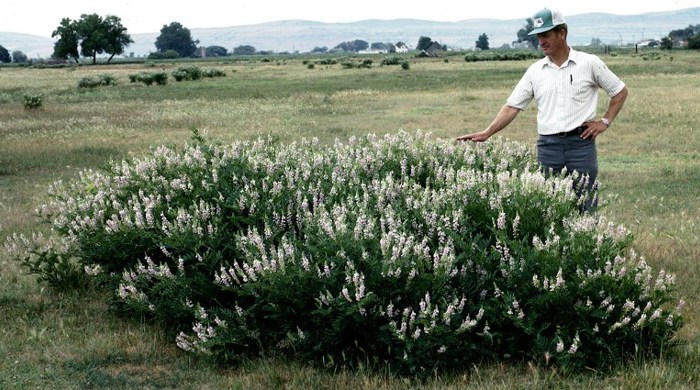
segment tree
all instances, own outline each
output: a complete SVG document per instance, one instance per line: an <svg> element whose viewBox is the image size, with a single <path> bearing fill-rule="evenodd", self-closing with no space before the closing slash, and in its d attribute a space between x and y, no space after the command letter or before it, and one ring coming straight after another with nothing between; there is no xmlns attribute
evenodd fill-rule
<svg viewBox="0 0 700 390"><path fill-rule="evenodd" d="M694 49L698 48L700 36L700 24L696 25L690 25L684 29L672 30L667 37L663 38L661 43L661 47L670 50L674 46L683 46L686 42L688 48ZM668 39L670 43L663 40Z"/></svg>
<svg viewBox="0 0 700 390"><path fill-rule="evenodd" d="M416 50L421 51L426 50L432 46L433 42L431 38L426 36L421 36L416 47Z"/></svg>
<svg viewBox="0 0 700 390"><path fill-rule="evenodd" d="M482 33L478 38L478 39L475 43L476 48L482 50L488 50L489 48L489 41L488 37L486 33Z"/></svg>
<svg viewBox="0 0 700 390"><path fill-rule="evenodd" d="M228 50L225 48L221 46L213 45L214 46L210 46L206 47L205 52L207 57L224 57L228 55Z"/></svg>
<svg viewBox="0 0 700 390"><path fill-rule="evenodd" d="M365 50L369 47L369 43L363 40L356 40L350 41L343 42L337 45L333 50L340 50L348 52L357 52Z"/></svg>
<svg viewBox="0 0 700 390"><path fill-rule="evenodd" d="M107 61L109 63L115 55L123 54L124 48L133 42L125 27L121 23L121 19L113 15L108 15L104 18L97 14L83 14L75 25L80 41L81 55L88 57L92 57L94 65L98 54L106 53L111 55Z"/></svg>
<svg viewBox="0 0 700 390"><path fill-rule="evenodd" d="M700 34L697 34L693 36L688 40L688 48L697 50L700 49Z"/></svg>
<svg viewBox="0 0 700 390"><path fill-rule="evenodd" d="M155 46L160 52L164 52L168 50L173 50L177 52L180 57L192 57L197 49L198 40L193 40L191 34L190 30L178 22L172 22L168 25L165 25L161 28L160 33L155 42Z"/></svg>
<svg viewBox="0 0 700 390"><path fill-rule="evenodd" d="M80 54L87 57L92 57L94 65L98 54L106 53L110 54L109 63L115 55L124 53L124 48L133 42L125 27L121 24L121 20L118 16L108 15L104 18L97 14L83 14L79 20L73 21L69 18L64 18L51 37L59 36L59 40L54 44L54 57L67 59L73 57L78 63L78 45L80 49Z"/></svg>
<svg viewBox="0 0 700 390"><path fill-rule="evenodd" d="M7 63L11 62L11 58L9 53L7 49L1 45L0 46L0 62L3 62Z"/></svg>
<svg viewBox="0 0 700 390"><path fill-rule="evenodd" d="M95 64L97 55L103 53L106 42L105 32L103 30L103 18L97 14L83 14L80 19L75 25L76 30L80 41L81 54L86 57L93 57L93 64Z"/></svg>
<svg viewBox="0 0 700 390"><path fill-rule="evenodd" d="M666 36L661 39L660 48L664 50L671 50L673 47L673 41L670 37Z"/></svg>
<svg viewBox="0 0 700 390"><path fill-rule="evenodd" d="M77 64L78 63L79 55L78 47L79 41L79 37L76 28L77 21L73 21L69 18L63 18L58 26L51 36L52 38L59 37L59 38L54 45L54 51L52 55L53 58L68 59L73 58Z"/></svg>
<svg viewBox="0 0 700 390"><path fill-rule="evenodd" d="M12 59L14 63L23 63L28 61L28 58L26 54L19 50L16 50L12 52Z"/></svg>
<svg viewBox="0 0 700 390"><path fill-rule="evenodd" d="M602 42L600 38L595 37L591 39L591 41L590 45L593 47L598 47L602 45Z"/></svg>
<svg viewBox="0 0 700 390"><path fill-rule="evenodd" d="M232 55L254 55L256 52L256 48L250 45L241 45L233 49Z"/></svg>
<svg viewBox="0 0 700 390"><path fill-rule="evenodd" d="M675 42L689 41L692 37L700 32L700 24L698 25L690 25L683 29L673 30L668 34L669 38Z"/></svg>
<svg viewBox="0 0 700 390"><path fill-rule="evenodd" d="M528 42L533 48L537 49L539 45L538 39L536 35L528 35L534 28L534 22L532 18L526 18L526 24L517 32L518 42Z"/></svg>
<svg viewBox="0 0 700 390"><path fill-rule="evenodd" d="M110 55L110 56L107 62L109 63L114 56L123 54L125 47L134 42L133 40L127 32L127 28L122 25L120 17L109 15L104 19L103 26L106 36L106 44L104 51Z"/></svg>
<svg viewBox="0 0 700 390"><path fill-rule="evenodd" d="M376 42L372 42L370 46L371 50L388 52L392 52L391 51L394 46L392 43Z"/></svg>

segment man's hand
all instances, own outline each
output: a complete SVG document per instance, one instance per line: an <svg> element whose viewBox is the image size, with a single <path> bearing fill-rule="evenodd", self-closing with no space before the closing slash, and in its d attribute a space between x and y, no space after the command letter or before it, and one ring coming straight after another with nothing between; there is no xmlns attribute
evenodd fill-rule
<svg viewBox="0 0 700 390"><path fill-rule="evenodd" d="M597 136L604 132L608 126L599 120L593 121L585 122L584 125L587 128L581 133L580 138L585 139L589 139L593 141L595 140Z"/></svg>
<svg viewBox="0 0 700 390"><path fill-rule="evenodd" d="M621 109L628 95L628 90L625 86L619 93L611 98L609 104L608 109L604 115L604 117L608 119L611 124L614 121ZM602 122L603 121L598 120L594 121L590 121L583 124L587 126L587 129L579 136L583 139L588 139L595 140L597 136L609 127Z"/></svg>
<svg viewBox="0 0 700 390"><path fill-rule="evenodd" d="M480 132L464 135L456 138L456 141L462 141L483 142L490 138L491 136L504 128L513 121L513 120L521 110L507 105L503 105L496 117L486 129Z"/></svg>
<svg viewBox="0 0 700 390"><path fill-rule="evenodd" d="M457 141L463 141L482 142L486 141L492 135L486 130L483 131L469 134L461 136L456 138Z"/></svg>

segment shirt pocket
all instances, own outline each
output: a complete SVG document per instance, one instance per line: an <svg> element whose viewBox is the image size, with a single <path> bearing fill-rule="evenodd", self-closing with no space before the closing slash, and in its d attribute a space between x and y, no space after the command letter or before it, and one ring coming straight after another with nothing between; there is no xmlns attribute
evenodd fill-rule
<svg viewBox="0 0 700 390"><path fill-rule="evenodd" d="M585 103L589 101L594 93L594 90L591 85L583 81L579 82L573 81L571 86L572 100L581 103Z"/></svg>

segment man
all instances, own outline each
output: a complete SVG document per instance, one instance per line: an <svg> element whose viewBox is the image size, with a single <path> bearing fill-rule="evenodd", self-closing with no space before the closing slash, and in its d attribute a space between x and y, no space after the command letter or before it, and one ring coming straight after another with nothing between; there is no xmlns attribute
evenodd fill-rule
<svg viewBox="0 0 700 390"><path fill-rule="evenodd" d="M576 183L580 194L588 195L582 209L590 212L596 205L594 193L598 169L595 141L600 134L607 130L619 113L628 94L626 86L597 56L573 50L567 43L568 28L560 11L545 8L533 16L534 29L528 35L536 34L541 48L546 56L530 66L490 125L483 131L458 137L458 141L482 142L509 125L522 110L534 99L538 109L537 119L539 136L537 143L538 160L547 173L560 174L564 168L570 173L576 170L581 176ZM601 119L595 119L600 87L610 96L609 107Z"/></svg>

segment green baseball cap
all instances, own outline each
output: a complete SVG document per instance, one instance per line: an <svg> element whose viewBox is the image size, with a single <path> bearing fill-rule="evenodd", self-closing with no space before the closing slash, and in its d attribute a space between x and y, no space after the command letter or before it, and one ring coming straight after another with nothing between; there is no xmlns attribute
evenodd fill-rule
<svg viewBox="0 0 700 390"><path fill-rule="evenodd" d="M566 23L562 14L557 10L550 10L546 8L537 12L533 17L533 21L534 29L527 35L533 35L546 32L550 30L559 25L565 24Z"/></svg>

